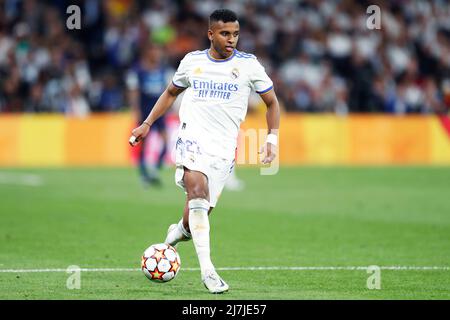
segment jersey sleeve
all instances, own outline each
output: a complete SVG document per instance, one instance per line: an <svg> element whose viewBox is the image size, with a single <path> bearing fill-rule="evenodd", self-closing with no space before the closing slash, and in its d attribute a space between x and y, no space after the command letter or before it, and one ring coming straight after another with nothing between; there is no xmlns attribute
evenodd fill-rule
<svg viewBox="0 0 450 320"><path fill-rule="evenodd" d="M187 60L187 56L185 56L181 61L172 79L172 84L179 88L185 88L189 87L189 81L187 71L187 64L188 64Z"/></svg>
<svg viewBox="0 0 450 320"><path fill-rule="evenodd" d="M265 71L265 69L257 59L255 59L253 63L251 76L250 79L252 85L255 91L259 94L263 94L269 91L273 88L273 83L272 81Z"/></svg>

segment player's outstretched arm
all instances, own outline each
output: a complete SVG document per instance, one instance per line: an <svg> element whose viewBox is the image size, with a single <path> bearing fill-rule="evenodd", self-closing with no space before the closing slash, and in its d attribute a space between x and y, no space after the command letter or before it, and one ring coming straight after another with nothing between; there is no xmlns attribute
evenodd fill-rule
<svg viewBox="0 0 450 320"><path fill-rule="evenodd" d="M280 118L280 109L278 100L275 93L273 89L261 95L260 95L267 107L266 117L268 129L268 139L263 149L264 155L264 159L261 161L265 164L270 163L276 158L276 152L275 154Z"/></svg>
<svg viewBox="0 0 450 320"><path fill-rule="evenodd" d="M169 85L159 98L144 122L138 127L132 130L132 135L129 141L131 146L135 146L146 137L153 123L167 111L172 105L178 96L184 89L184 88L175 87L171 82Z"/></svg>

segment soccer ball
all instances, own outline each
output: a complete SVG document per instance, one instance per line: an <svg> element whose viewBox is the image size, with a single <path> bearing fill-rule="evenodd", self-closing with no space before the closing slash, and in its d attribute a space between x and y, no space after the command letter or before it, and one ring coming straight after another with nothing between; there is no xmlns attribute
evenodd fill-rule
<svg viewBox="0 0 450 320"><path fill-rule="evenodd" d="M158 244L154 244L147 248L144 253L141 262L141 268L145 276L150 280L156 282L167 282L175 278L180 269L181 263L180 257L175 248L167 244L162 243Z"/></svg>

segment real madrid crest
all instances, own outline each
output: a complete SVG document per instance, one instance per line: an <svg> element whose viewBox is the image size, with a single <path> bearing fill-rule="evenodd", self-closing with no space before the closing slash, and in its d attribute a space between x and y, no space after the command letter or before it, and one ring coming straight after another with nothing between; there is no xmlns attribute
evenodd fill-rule
<svg viewBox="0 0 450 320"><path fill-rule="evenodd" d="M231 75L232 79L237 79L239 76L239 70L237 68L233 68L231 72Z"/></svg>

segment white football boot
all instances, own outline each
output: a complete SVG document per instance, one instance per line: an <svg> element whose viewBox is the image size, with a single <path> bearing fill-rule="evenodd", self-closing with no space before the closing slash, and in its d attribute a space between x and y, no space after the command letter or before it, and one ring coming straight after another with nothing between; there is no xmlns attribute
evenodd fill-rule
<svg viewBox="0 0 450 320"><path fill-rule="evenodd" d="M202 280L205 287L211 292L209 293L218 294L228 291L229 287L217 273L215 270L209 270L202 274Z"/></svg>
<svg viewBox="0 0 450 320"><path fill-rule="evenodd" d="M174 230L179 225L175 224L171 224L168 229L166 238L164 242L164 243L172 245L172 244L168 242L168 237L172 230ZM177 246L177 244L173 245L174 248L178 247Z"/></svg>
<svg viewBox="0 0 450 320"><path fill-rule="evenodd" d="M191 240L191 237L187 235L182 230L177 230L177 235L170 234L176 229L179 228L179 224L171 224L168 229L166 238L164 242L164 243L172 245L175 248L177 248L178 243L182 241L187 241ZM171 235L172 236L170 238L169 235Z"/></svg>

